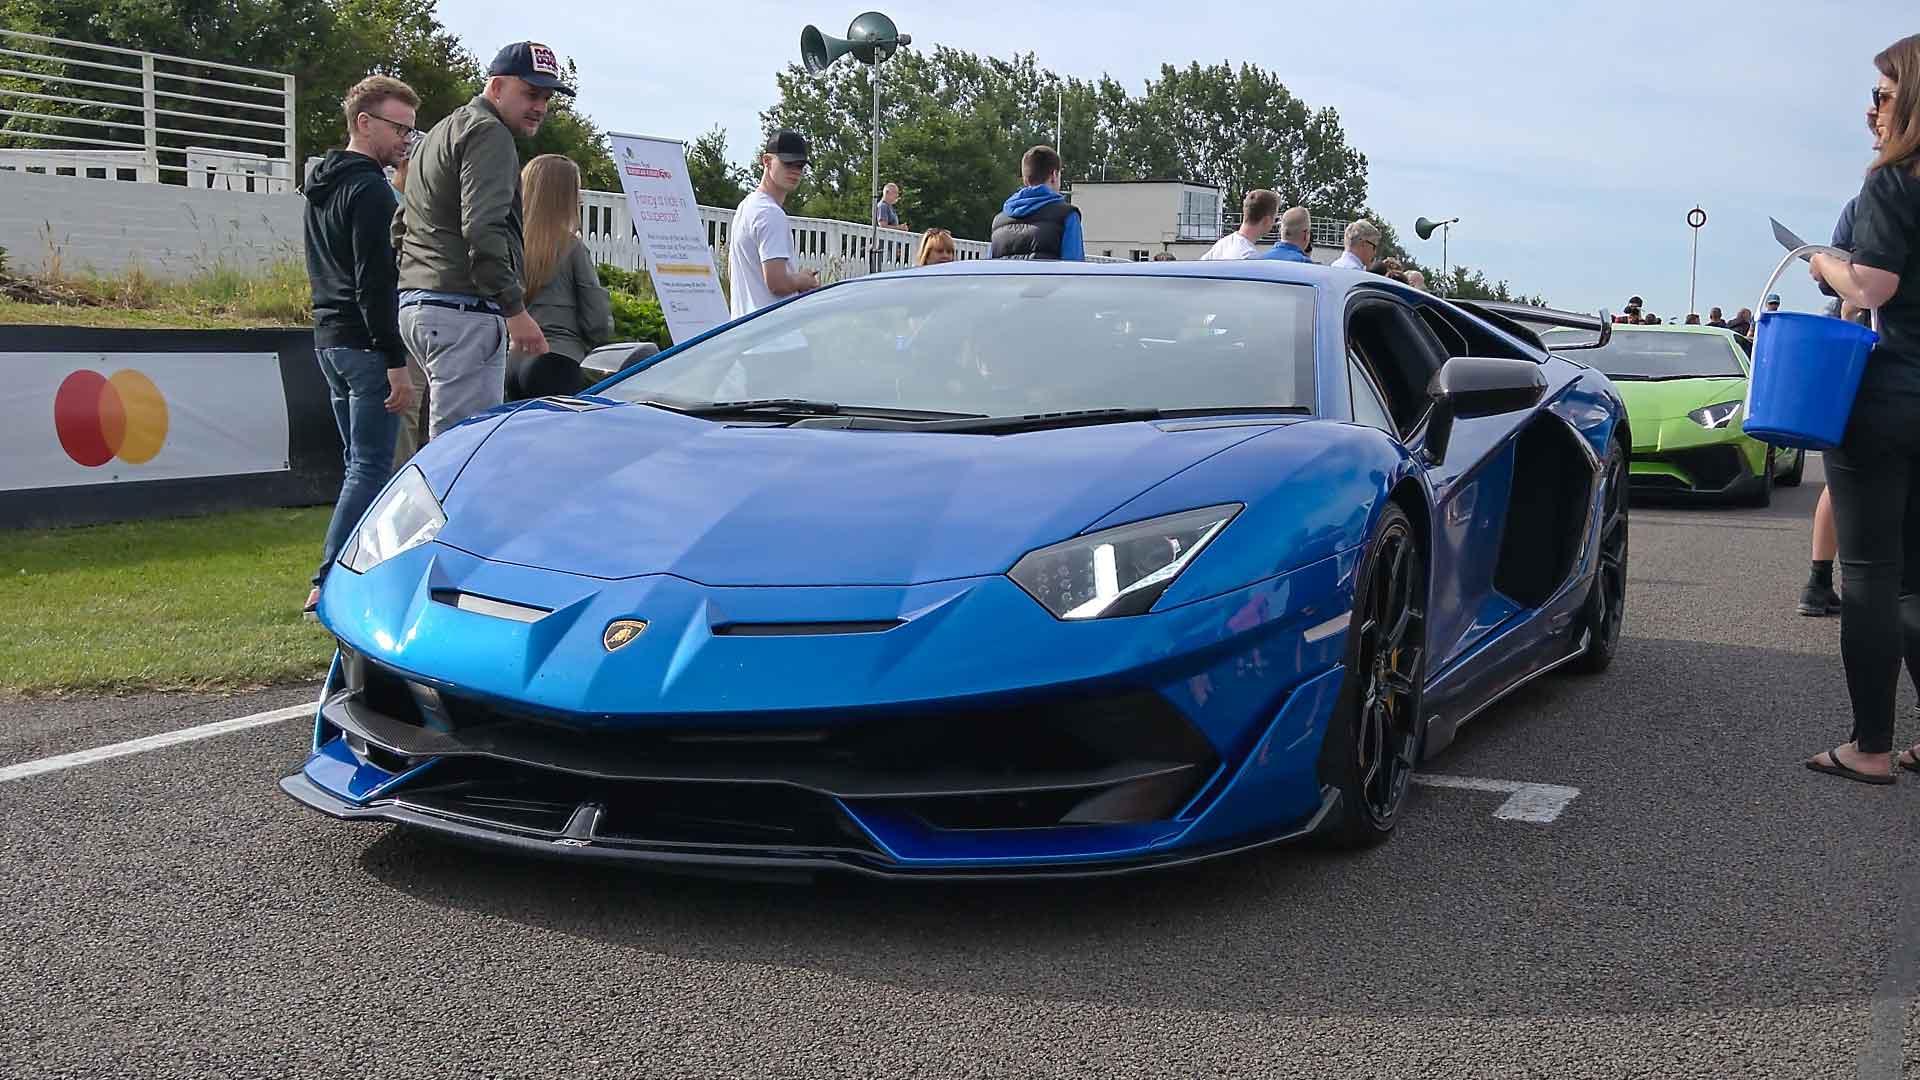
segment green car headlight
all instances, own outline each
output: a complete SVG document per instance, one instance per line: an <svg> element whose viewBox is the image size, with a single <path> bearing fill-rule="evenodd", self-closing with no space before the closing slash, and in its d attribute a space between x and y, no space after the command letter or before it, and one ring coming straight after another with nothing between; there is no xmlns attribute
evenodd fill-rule
<svg viewBox="0 0 1920 1080"><path fill-rule="evenodd" d="M1029 552L1014 565L1007 575L1056 617L1067 621L1144 614L1200 552L1243 508L1242 504L1228 504L1181 512L1096 532Z"/></svg>
<svg viewBox="0 0 1920 1080"><path fill-rule="evenodd" d="M353 537L339 557L339 564L356 573L363 573L403 552L432 540L446 523L445 516L419 468L409 466L398 475L367 511Z"/></svg>
<svg viewBox="0 0 1920 1080"><path fill-rule="evenodd" d="M1699 408L1688 413L1688 418L1703 427L1710 429L1719 429L1727 427L1739 413L1743 405L1742 401L1730 401Z"/></svg>

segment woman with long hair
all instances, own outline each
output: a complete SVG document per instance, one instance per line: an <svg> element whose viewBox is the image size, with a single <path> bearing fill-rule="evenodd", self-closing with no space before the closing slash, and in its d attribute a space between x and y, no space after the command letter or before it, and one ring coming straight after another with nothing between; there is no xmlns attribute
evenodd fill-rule
<svg viewBox="0 0 1920 1080"><path fill-rule="evenodd" d="M943 264L957 261L957 247L950 231L942 228L930 228L925 233L914 264L917 267Z"/></svg>
<svg viewBox="0 0 1920 1080"><path fill-rule="evenodd" d="M524 282L527 309L544 332L549 351L541 357L510 353L507 376L507 400L577 392L583 387L579 364L593 347L613 337L611 298L599 281L595 263L580 235L580 174L577 165L564 155L546 154L529 161L522 172L525 259Z"/></svg>
<svg viewBox="0 0 1920 1080"><path fill-rule="evenodd" d="M1879 77L1870 94L1880 150L1856 199L1852 260L1822 254L1813 256L1811 272L1846 303L1880 312L1881 336L1868 361L1841 446L1826 454L1828 482L1838 529L1841 570L1841 649L1854 720L1850 741L1807 760L1807 768L1871 784L1892 784L1895 697L1903 658L1911 671L1920 671L1920 427L1913 419L1920 416L1920 33L1900 40L1873 58ZM1920 773L1919 746L1903 751L1896 760L1903 768Z"/></svg>

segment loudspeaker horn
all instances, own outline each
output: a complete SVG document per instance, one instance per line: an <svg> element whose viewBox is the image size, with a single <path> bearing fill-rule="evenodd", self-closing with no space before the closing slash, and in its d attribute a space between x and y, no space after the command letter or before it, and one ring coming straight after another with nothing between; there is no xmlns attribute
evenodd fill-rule
<svg viewBox="0 0 1920 1080"><path fill-rule="evenodd" d="M1431 235L1442 226L1458 222L1458 218L1449 219L1437 222L1422 216L1417 219L1414 226L1415 231L1418 237L1423 240L1430 239Z"/></svg>
<svg viewBox="0 0 1920 1080"><path fill-rule="evenodd" d="M803 29L801 37L801 52L804 65L810 73L818 74L824 71L840 58L854 49L854 42L825 35L814 25L808 25Z"/></svg>

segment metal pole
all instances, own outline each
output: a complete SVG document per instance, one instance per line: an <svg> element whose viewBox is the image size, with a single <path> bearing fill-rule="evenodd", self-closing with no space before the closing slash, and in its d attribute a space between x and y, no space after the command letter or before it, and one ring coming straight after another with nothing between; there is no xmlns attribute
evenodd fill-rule
<svg viewBox="0 0 1920 1080"><path fill-rule="evenodd" d="M155 55L148 53L142 55L142 78L145 156L146 160L140 179L149 182L159 182L155 70ZM107 175L114 176L110 169Z"/></svg>
<svg viewBox="0 0 1920 1080"><path fill-rule="evenodd" d="M1688 313L1697 312L1696 301L1697 267L1699 229L1695 228L1692 231L1692 267L1690 275L1690 284Z"/></svg>
<svg viewBox="0 0 1920 1080"><path fill-rule="evenodd" d="M873 91L872 181L873 189L871 205L872 221L869 260L871 273L879 273L882 267L879 243L878 205L881 197L879 156L881 135L880 86L881 57L876 49L873 67Z"/></svg>
<svg viewBox="0 0 1920 1080"><path fill-rule="evenodd" d="M287 158L287 191L304 186L304 177L300 172L296 141L297 125L296 77L290 74L284 77L285 111L285 151Z"/></svg>
<svg viewBox="0 0 1920 1080"><path fill-rule="evenodd" d="M1447 252L1450 233L1450 225L1443 225L1443 272L1442 277L1443 289L1450 287L1446 284L1450 281L1450 272ZM1449 296L1449 291L1442 291L1442 297Z"/></svg>

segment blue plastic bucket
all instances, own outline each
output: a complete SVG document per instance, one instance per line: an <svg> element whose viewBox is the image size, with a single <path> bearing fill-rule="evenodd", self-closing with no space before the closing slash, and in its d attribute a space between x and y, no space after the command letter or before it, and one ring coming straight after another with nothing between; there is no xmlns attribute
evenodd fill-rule
<svg viewBox="0 0 1920 1080"><path fill-rule="evenodd" d="M1756 327L1753 369L1743 427L1746 434L1777 447L1827 450L1841 443L1867 358L1879 336L1872 330L1845 320L1806 313L1777 311L1761 313Z"/></svg>

